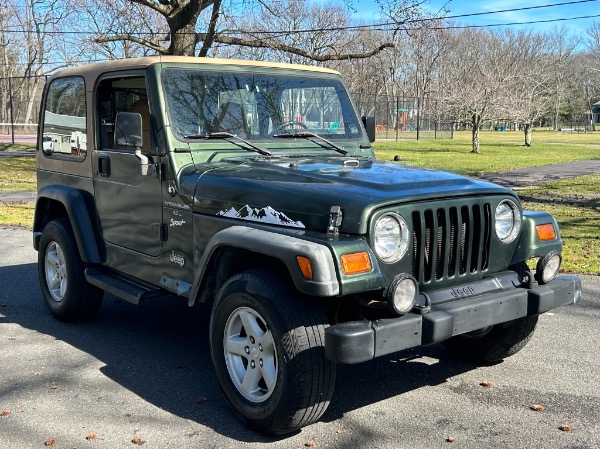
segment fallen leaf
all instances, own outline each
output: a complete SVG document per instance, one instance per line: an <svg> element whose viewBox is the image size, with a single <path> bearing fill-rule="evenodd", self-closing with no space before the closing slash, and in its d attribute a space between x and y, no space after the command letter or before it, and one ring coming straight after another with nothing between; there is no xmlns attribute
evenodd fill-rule
<svg viewBox="0 0 600 449"><path fill-rule="evenodd" d="M310 440L305 443L304 444L305 447L313 447L315 446L315 442L312 440Z"/></svg>
<svg viewBox="0 0 600 449"><path fill-rule="evenodd" d="M51 390L55 390L59 388L58 387L56 384L52 384L51 388L50 386Z"/></svg>
<svg viewBox="0 0 600 449"><path fill-rule="evenodd" d="M52 438L49 438L51 439L47 439L44 443L44 446L50 447L54 447L56 444L56 440Z"/></svg>
<svg viewBox="0 0 600 449"><path fill-rule="evenodd" d="M0 413L0 417L5 417L11 414L12 413L8 410L4 410Z"/></svg>
<svg viewBox="0 0 600 449"><path fill-rule="evenodd" d="M563 424L559 426L559 430L566 432L569 432L573 430L572 426L567 424Z"/></svg>
<svg viewBox="0 0 600 449"><path fill-rule="evenodd" d="M143 441L141 437L137 435L136 436L135 435L131 441L132 443L137 445L141 445Z"/></svg>
<svg viewBox="0 0 600 449"><path fill-rule="evenodd" d="M482 382L481 381L480 386L487 388L491 388L493 385L491 381L487 380L486 380Z"/></svg>
<svg viewBox="0 0 600 449"><path fill-rule="evenodd" d="M457 439L453 436L451 435L446 438L446 442L447 442L451 443L455 441Z"/></svg>
<svg viewBox="0 0 600 449"><path fill-rule="evenodd" d="M87 435L85 439L88 440L97 440L99 438L97 434L95 433L91 433Z"/></svg>
<svg viewBox="0 0 600 449"><path fill-rule="evenodd" d="M531 410L539 412L543 412L545 410L543 406L539 404L534 404L530 406L530 408Z"/></svg>

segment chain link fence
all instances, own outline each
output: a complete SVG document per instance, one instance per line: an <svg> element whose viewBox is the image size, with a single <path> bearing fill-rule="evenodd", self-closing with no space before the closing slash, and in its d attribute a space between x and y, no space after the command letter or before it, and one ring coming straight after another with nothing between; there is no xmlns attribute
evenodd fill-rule
<svg viewBox="0 0 600 449"><path fill-rule="evenodd" d="M376 125L376 140L418 140L451 139L457 124L452 118L444 115L442 106L436 101L414 97L380 95L368 93L354 93L353 98L360 115L374 116ZM39 107L46 76L31 77L0 77L0 143L21 144L35 145L38 123ZM594 130L589 121L573 122L562 123L559 129L565 132L589 132Z"/></svg>
<svg viewBox="0 0 600 449"><path fill-rule="evenodd" d="M413 97L376 95L372 94L354 94L354 100L361 115L375 116L376 130L376 140L400 140L413 139L418 140L449 139L453 139L454 122L448 117L442 116L440 105L435 101Z"/></svg>
<svg viewBox="0 0 600 449"><path fill-rule="evenodd" d="M43 88L46 80L46 76L30 76L28 77L6 77L0 78L0 143L22 144L35 144L38 122L39 109Z"/></svg>

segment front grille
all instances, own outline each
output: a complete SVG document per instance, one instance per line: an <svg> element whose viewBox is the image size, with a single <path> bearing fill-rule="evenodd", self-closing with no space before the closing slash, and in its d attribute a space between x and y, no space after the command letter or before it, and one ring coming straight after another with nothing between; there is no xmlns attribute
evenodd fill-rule
<svg viewBox="0 0 600 449"><path fill-rule="evenodd" d="M421 283L427 283L461 275L472 274L484 271L489 267L490 239L492 222L491 207L489 203L477 204L452 207L443 207L412 212L413 246L412 275Z"/></svg>

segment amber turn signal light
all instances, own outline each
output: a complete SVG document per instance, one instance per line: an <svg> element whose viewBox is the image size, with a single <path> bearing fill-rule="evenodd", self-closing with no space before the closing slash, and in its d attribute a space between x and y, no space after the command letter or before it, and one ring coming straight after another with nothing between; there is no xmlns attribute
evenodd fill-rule
<svg viewBox="0 0 600 449"><path fill-rule="evenodd" d="M359 252L355 253L345 254L341 256L341 263L343 272L347 275L362 273L371 271L372 269L371 261L368 252Z"/></svg>
<svg viewBox="0 0 600 449"><path fill-rule="evenodd" d="M296 258L300 269L305 279L309 280L313 280L313 272L311 264L310 259L304 256L297 256Z"/></svg>
<svg viewBox="0 0 600 449"><path fill-rule="evenodd" d="M546 223L548 224L538 225L537 224L536 229L538 236L538 237L541 241L552 240L556 238L556 232L553 224L551 223Z"/></svg>

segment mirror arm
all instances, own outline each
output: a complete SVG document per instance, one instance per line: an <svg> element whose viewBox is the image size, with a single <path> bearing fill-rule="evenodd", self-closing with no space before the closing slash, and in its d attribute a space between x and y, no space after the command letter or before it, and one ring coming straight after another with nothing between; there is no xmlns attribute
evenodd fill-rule
<svg viewBox="0 0 600 449"><path fill-rule="evenodd" d="M142 153L141 149L138 147L135 151L135 155L140 162L141 171L141 175L144 176L150 175L156 177L157 177L157 170L155 164L150 163L150 159Z"/></svg>

